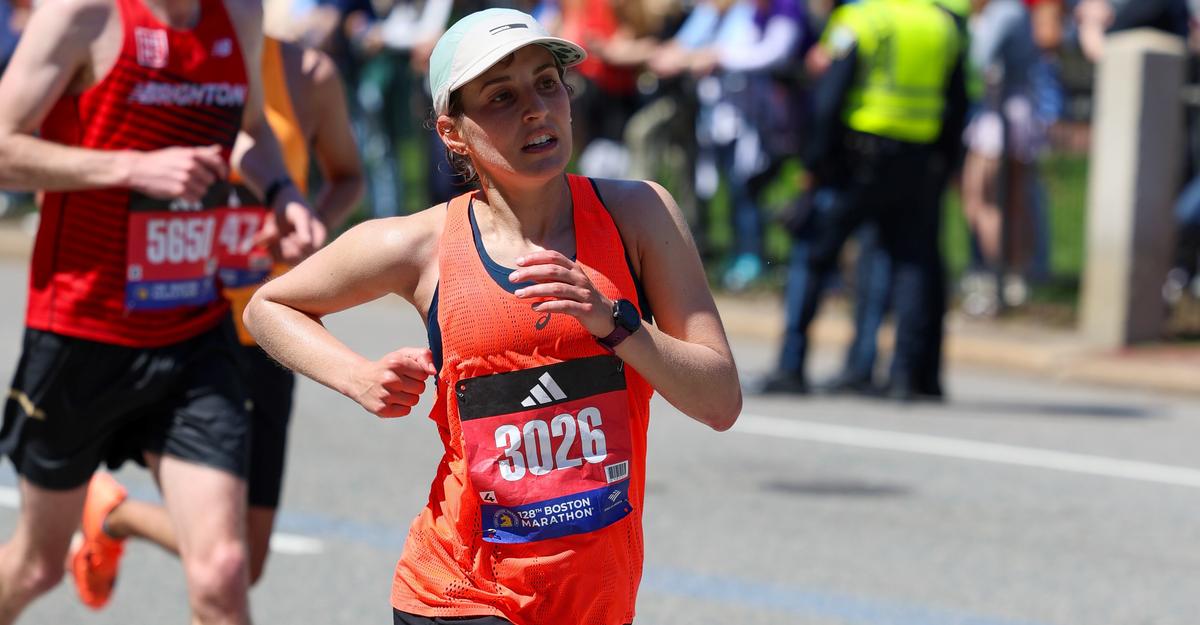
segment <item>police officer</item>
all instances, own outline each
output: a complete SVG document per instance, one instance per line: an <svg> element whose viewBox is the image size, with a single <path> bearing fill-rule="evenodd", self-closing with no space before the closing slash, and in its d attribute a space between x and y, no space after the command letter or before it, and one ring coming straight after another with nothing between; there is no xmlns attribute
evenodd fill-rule
<svg viewBox="0 0 1200 625"><path fill-rule="evenodd" d="M806 390L803 368L807 329L815 313L824 279L836 269L837 257L846 238L864 222L877 227L880 246L892 260L891 283L898 333L888 392L897 398L940 397L939 365L944 293L938 244L940 197L949 164L956 159L966 108L966 95L961 52L965 42L951 14L927 0L868 0L836 9L821 40L833 60L816 85L813 134L803 157L819 189L800 228L807 239L806 259L795 262L789 280L787 329L779 369L762 385L765 392Z"/></svg>

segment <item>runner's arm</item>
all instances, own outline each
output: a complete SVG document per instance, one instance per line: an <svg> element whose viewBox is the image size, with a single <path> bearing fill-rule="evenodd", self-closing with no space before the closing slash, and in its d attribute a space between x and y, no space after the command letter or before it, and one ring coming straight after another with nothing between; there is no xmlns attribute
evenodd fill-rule
<svg viewBox="0 0 1200 625"><path fill-rule="evenodd" d="M283 159L281 149L265 117L265 113L261 65L263 42L261 4L248 0L226 0L226 5L235 28L246 67L249 88L243 111L242 127L231 159L247 184L261 197L272 183L288 175ZM301 201L299 192L293 189L288 193L290 201Z"/></svg>
<svg viewBox="0 0 1200 625"><path fill-rule="evenodd" d="M612 213L635 271L640 277L657 325L644 324L615 348L616 355L636 369L666 400L689 416L719 431L731 428L741 410L742 396L734 362L693 241L680 211L668 192L656 184L637 181L596 181L602 198ZM561 312L575 317L593 336L604 337L614 330L613 302L596 288L590 277L574 261L553 250L541 250L516 259L518 267L508 278L513 282L531 281L536 284L516 289L515 296L532 300L535 312Z"/></svg>
<svg viewBox="0 0 1200 625"><path fill-rule="evenodd" d="M655 324L647 324L616 347L616 354L635 369L671 404L689 416L719 431L731 428L742 408L742 394L735 363L694 242L682 213L669 193L657 183L621 183L608 206L617 207L614 216L623 231L631 226L640 268L640 277L655 318Z"/></svg>
<svg viewBox="0 0 1200 625"><path fill-rule="evenodd" d="M254 0L225 0L236 32L246 65L249 88L242 121L242 128L235 146L232 160L248 186L262 197L267 197L269 189L275 191L270 208L275 212L277 233L273 235L280 237L284 260L296 263L324 244L326 235L325 227L319 222L294 184L280 184L290 179L283 160L281 149L265 117L262 82L261 60L263 41L261 3Z"/></svg>
<svg viewBox="0 0 1200 625"><path fill-rule="evenodd" d="M421 289L422 276L436 261L436 241L440 228L432 210L409 216L374 220L358 225L285 274L267 283L256 292L244 315L246 325L261 347L286 366L356 400L375 372L372 361L352 350L329 332L321 322L321 317L395 293L413 302L426 300L431 287Z"/></svg>
<svg viewBox="0 0 1200 625"><path fill-rule="evenodd" d="M0 82L0 188L19 190L78 190L127 185L134 166L134 153L74 148L41 139L34 135L55 103L85 68L90 58L90 46L102 33L112 12L111 4L93 0L52 0L33 12L9 65Z"/></svg>
<svg viewBox="0 0 1200 625"><path fill-rule="evenodd" d="M363 192L364 173L347 108L343 85L335 65L328 55L315 49L305 49L304 54L305 73L312 87L306 91L312 96L313 115L317 125L313 139L314 152L325 183L315 203L315 211L328 229L333 230L341 226L353 211Z"/></svg>

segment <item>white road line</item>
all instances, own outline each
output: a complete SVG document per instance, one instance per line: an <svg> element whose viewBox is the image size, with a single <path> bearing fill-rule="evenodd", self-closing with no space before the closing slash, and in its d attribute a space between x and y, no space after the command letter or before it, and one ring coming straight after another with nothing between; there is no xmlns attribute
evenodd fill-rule
<svg viewBox="0 0 1200 625"><path fill-rule="evenodd" d="M270 541L270 547L273 552L290 555L313 555L323 552L323 542L317 539L299 535L276 532L272 534Z"/></svg>
<svg viewBox="0 0 1200 625"><path fill-rule="evenodd" d="M1097 456L968 440L802 421L755 415L743 414L731 431L773 437L858 447L938 456L1029 467L1189 487L1200 488L1200 470L1183 467L1148 463Z"/></svg>
<svg viewBox="0 0 1200 625"><path fill-rule="evenodd" d="M323 552L323 542L317 539L300 535L281 533L277 532L272 534L270 541L270 549L277 553L291 555L313 555ZM18 509L20 500L19 491L15 488L0 486L0 508Z"/></svg>

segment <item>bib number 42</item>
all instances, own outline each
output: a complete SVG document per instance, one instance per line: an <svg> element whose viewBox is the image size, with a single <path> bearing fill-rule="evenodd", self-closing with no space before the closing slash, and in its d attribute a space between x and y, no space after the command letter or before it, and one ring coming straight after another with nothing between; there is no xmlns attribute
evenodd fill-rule
<svg viewBox="0 0 1200 625"><path fill-rule="evenodd" d="M545 475L553 471L580 466L584 462L595 464L603 462L608 455L605 434L601 429L602 421L600 410L593 406L581 409L577 416L566 413L556 415L548 422L538 419L529 420L520 428L510 424L503 425L495 430L495 441L498 448L503 449L505 457L498 462L500 474L507 481L520 481L527 473L537 476ZM581 452L580 456L574 455L577 449Z"/></svg>

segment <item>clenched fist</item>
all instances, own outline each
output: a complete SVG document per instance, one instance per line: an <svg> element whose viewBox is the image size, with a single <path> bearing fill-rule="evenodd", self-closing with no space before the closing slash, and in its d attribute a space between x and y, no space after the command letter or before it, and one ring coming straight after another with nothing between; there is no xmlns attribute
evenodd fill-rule
<svg viewBox="0 0 1200 625"><path fill-rule="evenodd" d="M174 147L146 152L129 152L129 188L150 197L167 200L178 198L191 202L200 202L213 183L228 176L229 169L218 145L201 147Z"/></svg>
<svg viewBox="0 0 1200 625"><path fill-rule="evenodd" d="M355 374L358 382L351 397L368 411L382 418L406 417L418 401L425 388L425 379L437 373L430 349L409 347L396 350L375 361L366 364Z"/></svg>

